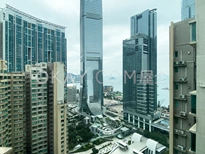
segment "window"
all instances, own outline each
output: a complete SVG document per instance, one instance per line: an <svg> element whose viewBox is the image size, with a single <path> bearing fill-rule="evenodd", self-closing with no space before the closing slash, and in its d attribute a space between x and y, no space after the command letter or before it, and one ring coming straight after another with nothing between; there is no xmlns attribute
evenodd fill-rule
<svg viewBox="0 0 205 154"><path fill-rule="evenodd" d="M175 51L175 57L178 57L178 51Z"/></svg>
<svg viewBox="0 0 205 154"><path fill-rule="evenodd" d="M191 25L191 42L195 42L196 40L196 22L192 23L191 23L190 27Z"/></svg>
<svg viewBox="0 0 205 154"><path fill-rule="evenodd" d="M177 91L178 87L178 84L175 84L175 88Z"/></svg>
<svg viewBox="0 0 205 154"><path fill-rule="evenodd" d="M191 150L195 152L196 150L196 134L191 133Z"/></svg>
<svg viewBox="0 0 205 154"><path fill-rule="evenodd" d="M178 67L175 67L174 70L176 74L178 71Z"/></svg>
<svg viewBox="0 0 205 154"><path fill-rule="evenodd" d="M178 123L178 118L175 118L174 121L177 125Z"/></svg>
<svg viewBox="0 0 205 154"><path fill-rule="evenodd" d="M196 95L191 95L191 112L196 114Z"/></svg>
<svg viewBox="0 0 205 154"><path fill-rule="evenodd" d="M28 48L28 60L31 60L31 48Z"/></svg>
<svg viewBox="0 0 205 154"><path fill-rule="evenodd" d="M48 51L48 62L51 62L51 53L52 52Z"/></svg>
<svg viewBox="0 0 205 154"><path fill-rule="evenodd" d="M31 28L31 23L28 23L28 28Z"/></svg>

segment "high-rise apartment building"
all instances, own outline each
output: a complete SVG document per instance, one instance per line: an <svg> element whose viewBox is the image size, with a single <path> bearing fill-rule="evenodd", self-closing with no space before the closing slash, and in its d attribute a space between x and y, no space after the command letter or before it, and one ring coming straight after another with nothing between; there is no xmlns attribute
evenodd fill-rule
<svg viewBox="0 0 205 154"><path fill-rule="evenodd" d="M49 79L48 82L48 127L48 153L51 154L59 153L63 154L67 154L68 152L68 134L67 127L68 129L67 120L67 103L64 99L65 92L64 91L64 74L65 70L64 65L63 63L55 62L56 63L52 63L48 64L48 68L47 71Z"/></svg>
<svg viewBox="0 0 205 154"><path fill-rule="evenodd" d="M48 111L48 107L47 100L48 102L48 97L47 92L48 94L47 78L46 74L41 72L47 72L47 63L39 63L41 64L31 65L26 65L26 93L27 91L26 98L26 119L27 117L26 123L27 129L26 127L27 148L27 153L33 154L44 153L48 153L48 117L47 115Z"/></svg>
<svg viewBox="0 0 205 154"><path fill-rule="evenodd" d="M157 16L156 9L151 10L147 10L137 15L131 17L131 38L123 41L123 101L123 105L124 119L133 124L138 126L140 128L147 129L151 132L151 123L154 116L154 112L157 108L157 90L156 81L155 77L157 73Z"/></svg>
<svg viewBox="0 0 205 154"><path fill-rule="evenodd" d="M193 144L192 142L193 147L196 146L195 154L201 154L205 153L204 142L205 144L205 132L204 134L205 126L204 114L205 112L205 102L204 104L205 96L205 77L204 79L205 74L204 70L205 62L205 43L204 45L205 37L205 33L204 29L205 19L204 12L205 14L205 4L203 0L196 0L196 35L194 35L194 28L192 25L193 35L194 36L196 36L196 40L197 60L196 64L197 70L196 76L197 76L196 98L196 102L195 103L193 99L193 104L196 109L196 124L192 127L193 129L193 134L192 132L193 140L192 138Z"/></svg>
<svg viewBox="0 0 205 154"><path fill-rule="evenodd" d="M181 3L181 20L183 20L195 17L195 0L182 0Z"/></svg>
<svg viewBox="0 0 205 154"><path fill-rule="evenodd" d="M81 61L81 71L80 73L82 78L81 81L81 98L80 102L81 102L80 110L88 114L99 115L103 114L102 113L103 95L103 86L102 63L103 57L102 34L102 0L81 0L80 3L80 47L81 52L80 54L81 58L80 63Z"/></svg>
<svg viewBox="0 0 205 154"><path fill-rule="evenodd" d="M170 27L170 89L172 89L170 92L170 154L183 153L200 154L204 154L205 152L204 144L205 140L204 133L205 124L204 117L205 107L204 103L205 95L204 96L205 90L205 80L204 76L205 74L204 70L205 48L204 42L205 38L204 25L205 18L203 14L205 9L205 4L203 0L196 0L196 19L192 19L183 21L179 23L174 24L172 23ZM176 86L177 81L180 81L178 86Z"/></svg>
<svg viewBox="0 0 205 154"><path fill-rule="evenodd" d="M25 104L26 106L25 95L25 74L23 73L8 73L6 61L0 60L0 107L0 119L1 123L0 130L0 146L3 147L3 146L8 147L12 147L14 153L26 153L26 121L26 111Z"/></svg>
<svg viewBox="0 0 205 154"><path fill-rule="evenodd" d="M65 95L64 90L64 73L65 71L64 64L59 62L49 63L42 63L44 62L33 65L26 65L26 78L27 84L26 82L27 92L27 130L27 152L32 154L37 153L68 153L68 148L67 115L67 104L64 99Z"/></svg>
<svg viewBox="0 0 205 154"><path fill-rule="evenodd" d="M0 63L0 97L0 106L1 110L0 111L1 115L0 117L1 123L0 132L1 130L0 137L0 146L3 147L11 147L11 114L8 113L11 113L11 105L10 100L8 97L10 94L10 86L8 82L9 82L8 76L10 75L6 74L7 70L7 67L6 62L1 60Z"/></svg>
<svg viewBox="0 0 205 154"><path fill-rule="evenodd" d="M196 47L196 23L193 17L190 19L186 20L176 23L171 23L170 30L170 154L180 154L185 153L187 154L193 150L193 152L195 148L194 144L196 136L190 132L194 132L190 129L196 122L195 113L196 115L196 86L197 82L196 69L197 54Z"/></svg>
<svg viewBox="0 0 205 154"><path fill-rule="evenodd" d="M8 65L8 72L19 71L24 71L25 64L33 64L41 62L63 62L67 67L67 57L66 44L65 31L65 27L45 21L37 18L31 15L27 14L8 5L6 5L6 8L0 9L0 58L7 61Z"/></svg>

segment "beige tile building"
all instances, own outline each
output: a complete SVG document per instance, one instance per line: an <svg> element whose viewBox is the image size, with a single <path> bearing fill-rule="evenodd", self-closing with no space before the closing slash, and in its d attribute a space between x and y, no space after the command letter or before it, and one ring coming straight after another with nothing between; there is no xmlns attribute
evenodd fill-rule
<svg viewBox="0 0 205 154"><path fill-rule="evenodd" d="M4 61L0 60L0 124L1 122L0 129L0 146L3 147L13 147L13 152L16 153L25 153L26 147L26 134L25 136L26 127L25 123L26 119L25 112L25 74L23 73L7 73L7 65L6 61Z"/></svg>

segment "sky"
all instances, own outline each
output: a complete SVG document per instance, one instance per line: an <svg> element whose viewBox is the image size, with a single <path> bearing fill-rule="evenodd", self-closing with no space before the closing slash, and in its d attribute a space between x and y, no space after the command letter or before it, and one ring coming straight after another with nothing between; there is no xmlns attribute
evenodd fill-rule
<svg viewBox="0 0 205 154"><path fill-rule="evenodd" d="M158 37L158 74L164 74L169 75L169 26L171 21L176 22L180 21L181 15L181 0L113 0L103 0L103 68L104 78L109 77L122 78L122 41L130 37L130 17L134 15L142 12L147 9L157 8L158 28ZM0 0L0 8L5 7L5 4L8 4L22 11L32 15L38 18L52 22L66 27L67 48L68 62L68 71L75 74L79 74L80 70L80 31L79 27L80 23L80 0Z"/></svg>

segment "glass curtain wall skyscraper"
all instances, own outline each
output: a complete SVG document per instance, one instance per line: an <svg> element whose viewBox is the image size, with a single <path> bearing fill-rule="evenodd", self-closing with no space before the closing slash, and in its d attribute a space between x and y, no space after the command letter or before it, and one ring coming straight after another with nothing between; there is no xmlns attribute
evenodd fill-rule
<svg viewBox="0 0 205 154"><path fill-rule="evenodd" d="M39 62L63 62L67 67L67 57L65 31L65 27L48 22L37 18L14 8L6 4L6 8L0 9L0 52L0 58L7 61L8 65L8 72L19 71L24 71L26 64L35 64Z"/></svg>
<svg viewBox="0 0 205 154"><path fill-rule="evenodd" d="M189 19L190 18L195 17L195 0L182 0L181 3L181 20Z"/></svg>
<svg viewBox="0 0 205 154"><path fill-rule="evenodd" d="M157 90L156 79L155 77L157 73L157 16L156 9L151 10L147 10L141 13L131 17L131 38L123 41L123 74L124 72L123 81L124 81L123 86L123 104L124 120L128 121L128 122L138 126L139 128L148 129L151 131L151 123L154 118L154 113L157 108Z"/></svg>
<svg viewBox="0 0 205 154"><path fill-rule="evenodd" d="M81 61L80 59L81 67L81 90L80 111L84 112L88 114L97 115L102 115L103 93L103 83L102 64L103 57L102 34L103 29L102 26L102 0L81 0L80 3L80 53Z"/></svg>

